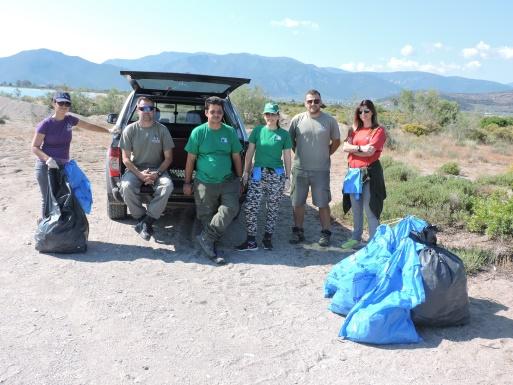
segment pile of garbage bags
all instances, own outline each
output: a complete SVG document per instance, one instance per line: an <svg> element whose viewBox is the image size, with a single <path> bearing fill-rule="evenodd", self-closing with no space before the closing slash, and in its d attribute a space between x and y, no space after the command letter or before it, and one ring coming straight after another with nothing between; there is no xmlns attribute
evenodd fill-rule
<svg viewBox="0 0 513 385"><path fill-rule="evenodd" d="M461 259L447 250L437 246L433 227L426 222L410 215L400 221L394 228L381 224L367 246L344 259L332 268L326 279L324 294L326 298L332 298L329 308L333 312L347 316L339 332L340 337L359 342L375 344L392 344L419 343L421 339L415 328L415 324L439 326L462 325L469 321L469 303L464 265Z"/></svg>

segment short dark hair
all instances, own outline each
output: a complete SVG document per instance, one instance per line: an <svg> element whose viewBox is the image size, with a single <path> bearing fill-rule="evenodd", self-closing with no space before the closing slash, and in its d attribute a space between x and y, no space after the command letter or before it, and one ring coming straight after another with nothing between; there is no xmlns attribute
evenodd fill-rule
<svg viewBox="0 0 513 385"><path fill-rule="evenodd" d="M306 99L306 95L317 95L322 99L321 95L319 91L315 89L311 89L309 90L305 93L305 97Z"/></svg>
<svg viewBox="0 0 513 385"><path fill-rule="evenodd" d="M153 105L156 103L150 98L146 96L142 96L137 99L136 105L139 106L139 103L142 101L148 102L152 104Z"/></svg>
<svg viewBox="0 0 513 385"><path fill-rule="evenodd" d="M223 110L224 113L224 102L222 98L215 96L210 96L212 97L208 97L205 101L205 111L208 111L210 105L220 105Z"/></svg>
<svg viewBox="0 0 513 385"><path fill-rule="evenodd" d="M362 128L363 126L363 122L360 117L360 111L361 107L366 107L372 112L372 116L371 120L372 124L372 128L375 128L379 126L379 124L377 118L377 112L373 102L371 100L365 99L358 104L358 105L355 110L354 115L354 123L357 127L358 128Z"/></svg>

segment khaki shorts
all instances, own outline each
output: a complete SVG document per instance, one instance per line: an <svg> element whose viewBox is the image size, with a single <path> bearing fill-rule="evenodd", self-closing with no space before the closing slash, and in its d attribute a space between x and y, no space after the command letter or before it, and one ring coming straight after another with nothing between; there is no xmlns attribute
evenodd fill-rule
<svg viewBox="0 0 513 385"><path fill-rule="evenodd" d="M312 201L315 206L319 208L329 207L329 202L331 201L330 182L330 171L309 171L293 169L292 173L291 190L291 197L292 205L296 207L305 205L310 187L311 187Z"/></svg>

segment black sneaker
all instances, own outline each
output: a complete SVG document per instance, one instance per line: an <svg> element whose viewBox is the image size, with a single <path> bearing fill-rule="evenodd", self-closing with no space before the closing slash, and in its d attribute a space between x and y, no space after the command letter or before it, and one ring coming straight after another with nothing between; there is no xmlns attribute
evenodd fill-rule
<svg viewBox="0 0 513 385"><path fill-rule="evenodd" d="M321 236L318 242L318 243L321 247L325 247L329 246L330 242L330 238L332 234L330 230L322 230L321 232Z"/></svg>
<svg viewBox="0 0 513 385"><path fill-rule="evenodd" d="M297 244L302 242L305 241L304 233L304 229L303 228L295 227L295 225L292 229L292 237L289 241L289 243L293 244Z"/></svg>
<svg viewBox="0 0 513 385"><path fill-rule="evenodd" d="M262 241L262 245L263 243L264 250L272 250L273 248L272 242L271 238L263 238Z"/></svg>
<svg viewBox="0 0 513 385"><path fill-rule="evenodd" d="M145 221L141 225L141 230L139 233L140 237L145 240L148 241L149 241L151 237L154 232L152 225L152 224Z"/></svg>
<svg viewBox="0 0 513 385"><path fill-rule="evenodd" d="M245 242L238 246L236 248L237 251L254 251L258 250L258 246L256 242L254 241L250 241L246 240Z"/></svg>

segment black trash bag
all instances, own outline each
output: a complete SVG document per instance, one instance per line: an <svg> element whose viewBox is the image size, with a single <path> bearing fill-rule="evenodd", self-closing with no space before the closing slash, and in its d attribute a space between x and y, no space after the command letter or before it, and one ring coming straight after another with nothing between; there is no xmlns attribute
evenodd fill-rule
<svg viewBox="0 0 513 385"><path fill-rule="evenodd" d="M458 256L443 248L436 245L436 238L434 234L437 229L429 225L422 234L411 232L410 237L415 241L428 245L419 252L419 256L425 293L425 302L412 309L411 314L412 320L416 325L437 326L449 326L462 325L468 323L470 319L466 274L463 262Z"/></svg>
<svg viewBox="0 0 513 385"><path fill-rule="evenodd" d="M70 253L83 252L87 250L87 242L89 230L89 226L87 218L80 204L73 194L70 186L67 180L64 169L48 169L48 190L45 216L39 224L35 234L35 249L41 252Z"/></svg>

